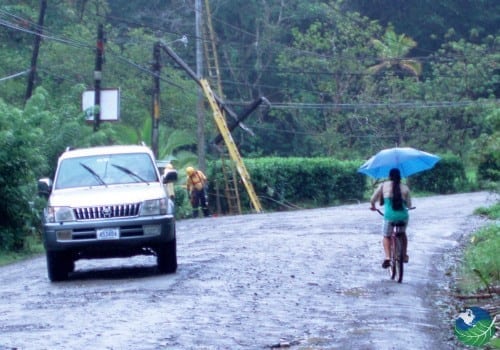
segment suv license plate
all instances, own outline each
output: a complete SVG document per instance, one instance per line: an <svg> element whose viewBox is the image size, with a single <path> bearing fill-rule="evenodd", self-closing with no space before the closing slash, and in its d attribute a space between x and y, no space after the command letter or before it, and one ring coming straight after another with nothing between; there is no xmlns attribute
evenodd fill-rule
<svg viewBox="0 0 500 350"><path fill-rule="evenodd" d="M102 229L97 229L96 231L96 235L98 240L108 240L119 239L119 228L106 228Z"/></svg>

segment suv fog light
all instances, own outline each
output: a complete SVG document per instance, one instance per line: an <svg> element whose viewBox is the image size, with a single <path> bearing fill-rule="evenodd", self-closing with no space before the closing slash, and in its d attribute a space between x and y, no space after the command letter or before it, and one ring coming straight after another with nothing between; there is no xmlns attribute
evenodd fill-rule
<svg viewBox="0 0 500 350"><path fill-rule="evenodd" d="M149 236L160 235L161 231L161 225L144 225L143 228L144 235Z"/></svg>
<svg viewBox="0 0 500 350"><path fill-rule="evenodd" d="M56 231L56 236L58 241L64 241L71 240L72 238L72 231L70 230L62 230L60 231Z"/></svg>

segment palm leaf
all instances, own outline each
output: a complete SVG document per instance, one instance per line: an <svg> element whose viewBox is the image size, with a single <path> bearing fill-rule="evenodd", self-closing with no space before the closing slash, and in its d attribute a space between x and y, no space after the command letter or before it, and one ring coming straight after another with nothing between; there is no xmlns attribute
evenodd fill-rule
<svg viewBox="0 0 500 350"><path fill-rule="evenodd" d="M182 147L191 145L195 144L195 140L190 132L183 130L174 130L169 135L167 130L160 128L160 136L159 157L163 158L169 155L173 155L175 150Z"/></svg>
<svg viewBox="0 0 500 350"><path fill-rule="evenodd" d="M400 67L405 70L409 71L412 74L418 77L421 74L422 70L422 64L414 60L402 60L400 63Z"/></svg>
<svg viewBox="0 0 500 350"><path fill-rule="evenodd" d="M123 124L117 124L113 127L116 133L118 139L120 143L125 144L138 144L140 140L139 133L133 127Z"/></svg>
<svg viewBox="0 0 500 350"><path fill-rule="evenodd" d="M373 74L378 72L384 69L390 68L391 66L391 62L389 61L385 61L370 67L367 70L368 73Z"/></svg>

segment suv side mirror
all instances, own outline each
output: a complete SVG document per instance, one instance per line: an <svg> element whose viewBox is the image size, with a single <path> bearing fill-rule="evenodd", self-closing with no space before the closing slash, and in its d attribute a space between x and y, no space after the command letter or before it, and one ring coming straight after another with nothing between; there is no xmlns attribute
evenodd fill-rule
<svg viewBox="0 0 500 350"><path fill-rule="evenodd" d="M43 197L47 198L50 196L52 189L52 180L49 178L43 178L38 180L38 195Z"/></svg>
<svg viewBox="0 0 500 350"><path fill-rule="evenodd" d="M168 183L177 181L178 177L178 174L176 170L172 169L173 170L168 171L164 177L163 175L163 183L166 184Z"/></svg>

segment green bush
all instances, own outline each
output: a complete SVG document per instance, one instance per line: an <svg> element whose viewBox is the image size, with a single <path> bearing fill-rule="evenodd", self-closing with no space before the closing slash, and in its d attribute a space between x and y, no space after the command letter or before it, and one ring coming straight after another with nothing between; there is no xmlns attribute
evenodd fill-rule
<svg viewBox="0 0 500 350"><path fill-rule="evenodd" d="M176 219L181 219L186 218L191 216L192 212L192 208L190 203L188 197L186 189L178 185L175 185L175 198L174 203L175 201L176 214L175 212Z"/></svg>
<svg viewBox="0 0 500 350"><path fill-rule="evenodd" d="M492 286L497 286L500 282L500 261L498 258L498 253L500 250L500 225L493 224L483 228L474 234L471 240L471 244L466 249L464 257L464 264L461 278L462 282L461 288L468 291L476 291L480 289L486 289Z"/></svg>
<svg viewBox="0 0 500 350"><path fill-rule="evenodd" d="M500 248L500 225L496 223L485 227L476 232L472 237L468 246L465 251L462 267L460 272L459 285L465 291L476 291L480 289L487 289L492 286L497 286L500 282L500 262L498 259L498 252ZM478 208L473 212L477 215L487 216L490 220L498 220L500 217L500 202L488 207L482 207Z"/></svg>
<svg viewBox="0 0 500 350"><path fill-rule="evenodd" d="M459 157L452 155L445 155L433 168L427 171L416 174L410 177L411 186L413 191L431 192L441 194L455 193L467 186L467 180L463 163Z"/></svg>
<svg viewBox="0 0 500 350"><path fill-rule="evenodd" d="M496 191L500 191L500 155L497 153L490 152L482 155L481 160L478 165L477 173L478 183L480 187L484 189L488 189Z"/></svg>
<svg viewBox="0 0 500 350"><path fill-rule="evenodd" d="M361 163L357 161L340 161L329 158L289 158L267 157L269 158L245 159L245 165L250 175L252 184L263 205L268 209L276 210L289 207L312 207L333 205L350 201L361 200L365 191L366 177L356 171ZM216 188L223 189L225 180L221 168L221 162L217 161L209 164L210 193L216 193ZM250 208L250 201L243 184L239 180L239 193L243 208ZM214 202L215 198L209 201ZM228 206L224 203L223 207Z"/></svg>
<svg viewBox="0 0 500 350"><path fill-rule="evenodd" d="M44 136L39 129L35 127L33 122L39 116L35 111L25 112L7 105L0 100L0 199L0 249L17 251L23 248L25 237L31 233L31 225L34 221L33 212L29 204L35 198L35 172L43 168L42 164L45 160L38 147L43 141Z"/></svg>
<svg viewBox="0 0 500 350"><path fill-rule="evenodd" d="M474 214L479 215L487 216L489 219L496 220L500 219L500 202L497 203L489 207L483 207L477 208L474 212Z"/></svg>

